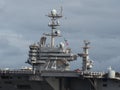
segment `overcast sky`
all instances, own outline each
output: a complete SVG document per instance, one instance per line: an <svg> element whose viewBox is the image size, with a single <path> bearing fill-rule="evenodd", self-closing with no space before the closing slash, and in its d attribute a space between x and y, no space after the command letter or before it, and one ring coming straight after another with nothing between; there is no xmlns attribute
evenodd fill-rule
<svg viewBox="0 0 120 90"><path fill-rule="evenodd" d="M59 11L61 6L63 7L63 13L64 17L60 20L61 24L61 31L66 39L67 39L69 43L69 48L70 46L75 54L82 52L83 39L84 40L89 40L91 43L90 54L90 58L95 61L94 62L94 70L100 71L104 71L105 70L110 66L117 71L120 71L120 17L120 0L0 0L0 67L2 68L7 67L14 68L18 68L27 65L23 63L27 60L28 56L29 45L31 44L39 41L39 39L44 32L50 32L50 28L46 25L48 25L49 19L44 15L47 15L50 11L51 10L55 8ZM78 58L78 61L72 63L72 67L75 68L81 68L81 60L82 59Z"/></svg>

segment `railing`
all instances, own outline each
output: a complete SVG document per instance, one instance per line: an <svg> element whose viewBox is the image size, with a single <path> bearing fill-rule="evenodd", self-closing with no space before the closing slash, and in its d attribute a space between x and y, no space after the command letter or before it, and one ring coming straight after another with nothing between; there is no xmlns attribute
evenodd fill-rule
<svg viewBox="0 0 120 90"><path fill-rule="evenodd" d="M0 70L0 74L33 74L33 71L31 70Z"/></svg>

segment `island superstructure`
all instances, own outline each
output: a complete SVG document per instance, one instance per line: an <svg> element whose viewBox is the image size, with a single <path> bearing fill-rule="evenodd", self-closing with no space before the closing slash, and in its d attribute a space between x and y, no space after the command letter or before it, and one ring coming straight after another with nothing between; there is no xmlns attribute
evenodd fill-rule
<svg viewBox="0 0 120 90"><path fill-rule="evenodd" d="M55 38L63 37L62 36L60 32L61 31L56 28L59 26L60 26L58 19L62 17L62 16L61 12L59 15L55 9L53 9L50 14L46 15L51 19L51 22L47 25L52 28L50 33L44 33L40 40L41 41L37 44L30 45L29 57L28 62L28 63L32 65L34 70L40 71L43 70L69 70L69 62L77 59L77 56L71 53L71 49L69 48L65 48L65 44L62 42L61 42L57 45L55 45ZM49 43L46 43L47 39L47 37L51 39Z"/></svg>
<svg viewBox="0 0 120 90"><path fill-rule="evenodd" d="M58 19L62 18L62 9L60 13L56 12L58 11L54 9L47 15L49 17L51 21L48 25L51 29L51 33L44 33L39 42L33 44L29 46L29 53L28 58L26 62L32 66L32 68L24 68L15 70L7 69L5 70L1 69L0 72L0 90L9 90L7 89L14 90L120 90L120 74L119 72L115 72L111 67L109 68L108 72L98 72L92 71L93 63L93 61L89 59L89 54L90 42L86 40L84 40L83 52L81 53L73 54L71 48L65 46L65 42L61 42L57 44L56 44L55 40L63 36L58 28L56 28L60 26L59 21ZM81 68L74 70L70 70L70 62L71 62L80 58L81 57L83 62L82 64L82 68Z"/></svg>

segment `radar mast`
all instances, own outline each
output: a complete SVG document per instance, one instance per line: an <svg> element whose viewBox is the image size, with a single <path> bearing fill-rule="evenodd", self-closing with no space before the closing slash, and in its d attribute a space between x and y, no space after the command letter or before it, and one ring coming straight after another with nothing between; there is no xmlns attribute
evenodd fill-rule
<svg viewBox="0 0 120 90"><path fill-rule="evenodd" d="M54 9L53 9L50 14L46 15L50 18L51 18L51 22L49 22L48 26L51 27L51 34L46 34L46 36L51 36L51 47L54 47L54 38L60 36L60 33L57 29L56 31L54 30L58 27L56 26L60 26L58 19L61 18L62 18L62 8L60 13L59 13Z"/></svg>
<svg viewBox="0 0 120 90"><path fill-rule="evenodd" d="M82 70L85 71L86 71L90 70L93 66L93 60L92 62L89 58L89 52L88 51L90 47L89 46L90 42L86 40L84 40L84 42L83 53L78 54L79 56L83 58Z"/></svg>

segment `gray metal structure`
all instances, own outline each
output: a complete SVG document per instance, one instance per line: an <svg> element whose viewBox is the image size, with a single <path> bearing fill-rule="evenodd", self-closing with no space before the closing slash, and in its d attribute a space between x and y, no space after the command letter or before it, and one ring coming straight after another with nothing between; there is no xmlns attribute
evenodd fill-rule
<svg viewBox="0 0 120 90"><path fill-rule="evenodd" d="M89 69L92 69L93 63L94 62L89 59L89 55L88 51L90 42L86 40L84 42L83 53L75 54L72 53L71 48L65 47L65 44L63 43L58 44L60 45L55 45L55 39L56 37L60 37L62 36L59 30L57 30L57 27L60 26L58 19L60 19L62 17L62 13L58 13L54 8L49 15L47 16L51 18L51 22L47 25L50 27L51 27L51 33L48 34L44 33L39 42L40 43L30 45L29 48L30 48L29 53L29 57L27 61L27 63L31 65L33 67L31 68L25 68L17 70L12 70L8 69L4 70L0 70L0 90L47 90L120 90L120 73L118 72L116 72L110 68L109 68L108 72L93 72ZM82 69L80 71L79 69L75 70L74 71L69 69L70 65L69 66L69 62L76 60L79 56L82 57L83 61L82 65ZM50 37L50 41L48 44L47 41L47 37Z"/></svg>

